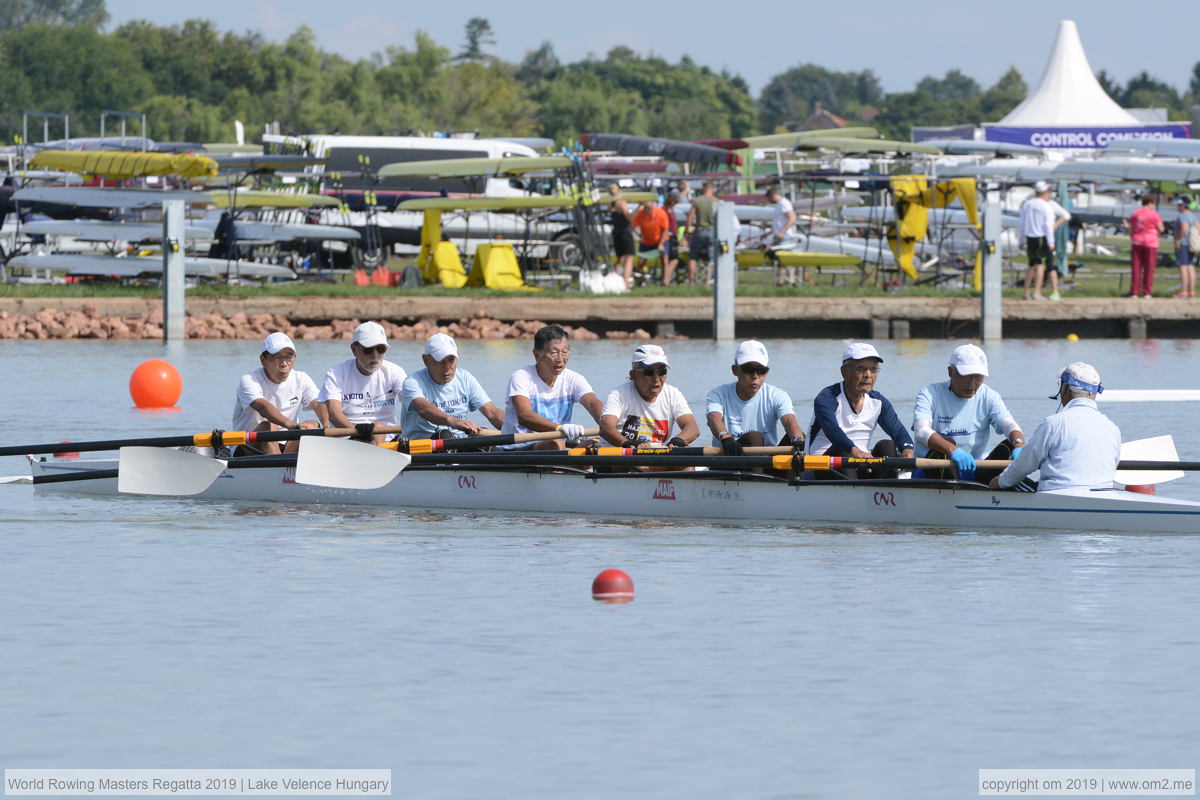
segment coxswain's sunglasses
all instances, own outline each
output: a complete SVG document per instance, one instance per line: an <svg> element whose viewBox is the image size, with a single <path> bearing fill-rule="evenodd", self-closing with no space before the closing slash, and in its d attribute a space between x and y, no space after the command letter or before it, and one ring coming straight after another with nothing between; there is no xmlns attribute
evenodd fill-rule
<svg viewBox="0 0 1200 800"><path fill-rule="evenodd" d="M668 374L668 367L664 366L659 366L657 367L643 367L641 370L641 374L646 377L665 376Z"/></svg>

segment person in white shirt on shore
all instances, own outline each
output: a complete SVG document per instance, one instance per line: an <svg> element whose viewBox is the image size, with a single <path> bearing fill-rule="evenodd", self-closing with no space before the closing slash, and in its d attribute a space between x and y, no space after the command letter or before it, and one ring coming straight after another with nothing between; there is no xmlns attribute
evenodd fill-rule
<svg viewBox="0 0 1200 800"><path fill-rule="evenodd" d="M293 341L283 332L274 332L265 337L260 355L260 368L242 376L237 390L231 430L237 431L273 431L283 429L293 430L326 426L328 419L325 407L318 401L319 391L314 381L304 372L293 369L297 355ZM298 449L299 441L295 440L286 443L266 442L250 445L242 445L239 449L246 454L276 454L282 452L293 452ZM305 408L316 414L317 419L300 422L300 415Z"/></svg>
<svg viewBox="0 0 1200 800"><path fill-rule="evenodd" d="M1083 362L1073 362L1060 371L1057 399L1061 406L1061 410L1040 423L1015 461L988 484L992 489L1012 489L1034 471L1041 470L1037 490L1041 492L1074 489L1103 489L1112 487L1120 457L1121 437L1119 428L1097 409L1096 398L1103 390L1099 373L1093 366Z"/></svg>
<svg viewBox="0 0 1200 800"><path fill-rule="evenodd" d="M331 425L340 428L357 428L358 437L378 443L387 440L387 435L372 433L375 425L396 426L403 415L397 412L403 393L403 383L407 376L401 367L385 359L388 348L386 333L381 325L375 322L364 322L354 330L351 345L353 358L335 365L326 374L320 397L321 402L325 403Z"/></svg>
<svg viewBox="0 0 1200 800"><path fill-rule="evenodd" d="M1067 220L1056 213L1051 202L1051 188L1048 182L1040 180L1035 183L1035 194L1021 206L1019 220L1019 237L1025 241L1028 261L1024 287L1023 299L1045 300L1041 292L1047 266L1055 254L1055 229ZM1056 266L1049 271L1051 289L1050 300L1059 301L1059 276Z"/></svg>

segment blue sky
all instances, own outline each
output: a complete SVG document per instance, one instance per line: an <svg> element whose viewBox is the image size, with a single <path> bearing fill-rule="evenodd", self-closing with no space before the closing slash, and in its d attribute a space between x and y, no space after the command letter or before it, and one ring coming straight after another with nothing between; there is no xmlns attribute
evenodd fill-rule
<svg viewBox="0 0 1200 800"><path fill-rule="evenodd" d="M986 88L1013 64L1032 86L1040 78L1060 19L1075 19L1093 70L1105 69L1122 82L1143 69L1177 87L1186 89L1193 65L1200 59L1200 13L1180 11L1188 2L1091 0L996 0L992 2L932 0L904 3L896 0L764 1L749 4L688 0L648 2L551 2L547 0L426 2L371 0L211 0L198 4L168 3L157 0L108 0L113 25L136 18L169 25L195 16L210 19L227 31L259 30L270 40L281 40L304 23L314 29L322 47L354 59L393 45L410 47L415 30L426 30L443 46L456 48L462 43L464 22L475 15L489 19L496 34L491 53L513 62L548 39L562 61L573 61L592 53L601 56L618 43L674 61L686 53L699 63L741 74L757 94L770 77L800 63L811 62L836 70L873 69L889 92L908 90L922 77L958 67Z"/></svg>

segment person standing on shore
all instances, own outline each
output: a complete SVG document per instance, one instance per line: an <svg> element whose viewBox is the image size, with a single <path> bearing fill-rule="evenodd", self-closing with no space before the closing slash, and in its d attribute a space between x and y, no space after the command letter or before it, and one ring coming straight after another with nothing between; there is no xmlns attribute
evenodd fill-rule
<svg viewBox="0 0 1200 800"><path fill-rule="evenodd" d="M705 180L702 185L702 193L693 200L686 219L685 226L689 236L688 285L695 286L698 261L703 260L710 265L714 261L716 205L717 199L714 192L714 183L710 180Z"/></svg>
<svg viewBox="0 0 1200 800"><path fill-rule="evenodd" d="M668 194L662 210L666 213L668 224L668 229L662 241L663 275L663 283L667 286L673 285L674 271L678 263L679 243L678 233L679 226L676 208L680 198L677 193L673 191Z"/></svg>
<svg viewBox="0 0 1200 800"><path fill-rule="evenodd" d="M1200 228L1195 214L1190 210L1188 198L1181 196L1176 201L1178 216L1175 227L1176 262L1179 268L1181 285L1180 291L1172 297L1179 298L1195 298L1195 269L1194 262L1200 247L1193 247L1194 244L1200 245Z"/></svg>
<svg viewBox="0 0 1200 800"><path fill-rule="evenodd" d="M633 267L633 259L635 250L632 228L630 222L632 215L617 183L611 183L606 187L611 199L609 206L609 219L615 258L614 270L622 276L627 290L630 285Z"/></svg>
<svg viewBox="0 0 1200 800"><path fill-rule="evenodd" d="M767 252L773 257L774 251L783 245L785 240L793 229L797 219L792 203L780 191L777 187L771 187L766 194L766 198L773 208L773 213L771 225L771 235L767 245ZM776 285L781 286L786 285L793 286L797 285L797 268L793 266L778 268Z"/></svg>
<svg viewBox="0 0 1200 800"><path fill-rule="evenodd" d="M334 427L358 429L358 437L379 443L387 439L386 435L373 433L375 425L396 426L398 417L397 409L403 395L403 383L407 376L401 367L385 359L388 348L386 332L380 324L368 321L361 324L354 331L351 344L352 358L336 365L327 372L319 399L326 405L330 422Z"/></svg>
<svg viewBox="0 0 1200 800"><path fill-rule="evenodd" d="M639 208L630 221L632 228L638 231L640 244L637 254L637 271L642 273L647 262L652 259L662 257L665 264L665 257L660 248L669 228L667 213L659 206L656 199L652 198L644 202ZM632 267L626 274L626 284L630 285L633 275Z"/></svg>
<svg viewBox="0 0 1200 800"><path fill-rule="evenodd" d="M1055 242L1056 215L1050 202L1051 190L1049 182L1038 180L1034 187L1035 194L1021 206L1019 220L1019 236L1025 240L1028 264L1025 277L1023 299L1043 300L1042 288L1047 266L1054 254ZM1054 267L1050 272L1051 293L1049 299L1056 301L1060 299L1058 288L1058 271Z"/></svg>
<svg viewBox="0 0 1200 800"><path fill-rule="evenodd" d="M1142 199L1142 206L1132 214L1129 220L1131 243L1131 296L1151 299L1159 245L1159 236L1165 229L1162 219L1154 207L1154 196L1148 192Z"/></svg>

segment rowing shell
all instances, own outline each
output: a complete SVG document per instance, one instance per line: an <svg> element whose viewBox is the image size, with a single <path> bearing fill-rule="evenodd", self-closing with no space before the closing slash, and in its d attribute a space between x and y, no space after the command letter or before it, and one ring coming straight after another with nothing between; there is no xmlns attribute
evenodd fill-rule
<svg viewBox="0 0 1200 800"><path fill-rule="evenodd" d="M790 482L769 477L716 471L598 475L573 469L472 468L439 466L409 468L383 487L370 490L338 489L296 484L294 468L226 469L199 498L224 500L391 506L441 510L482 510L631 517L719 519L749 523L776 522L790 524L834 523L873 528L906 525L965 530L1029 528L1068 531L1170 532L1189 533L1200 531L1200 503L1119 491L997 492L975 486L937 481ZM30 461L34 476L118 467L116 460L78 462ZM116 478L38 485L38 491L65 491L112 495L117 493Z"/></svg>

